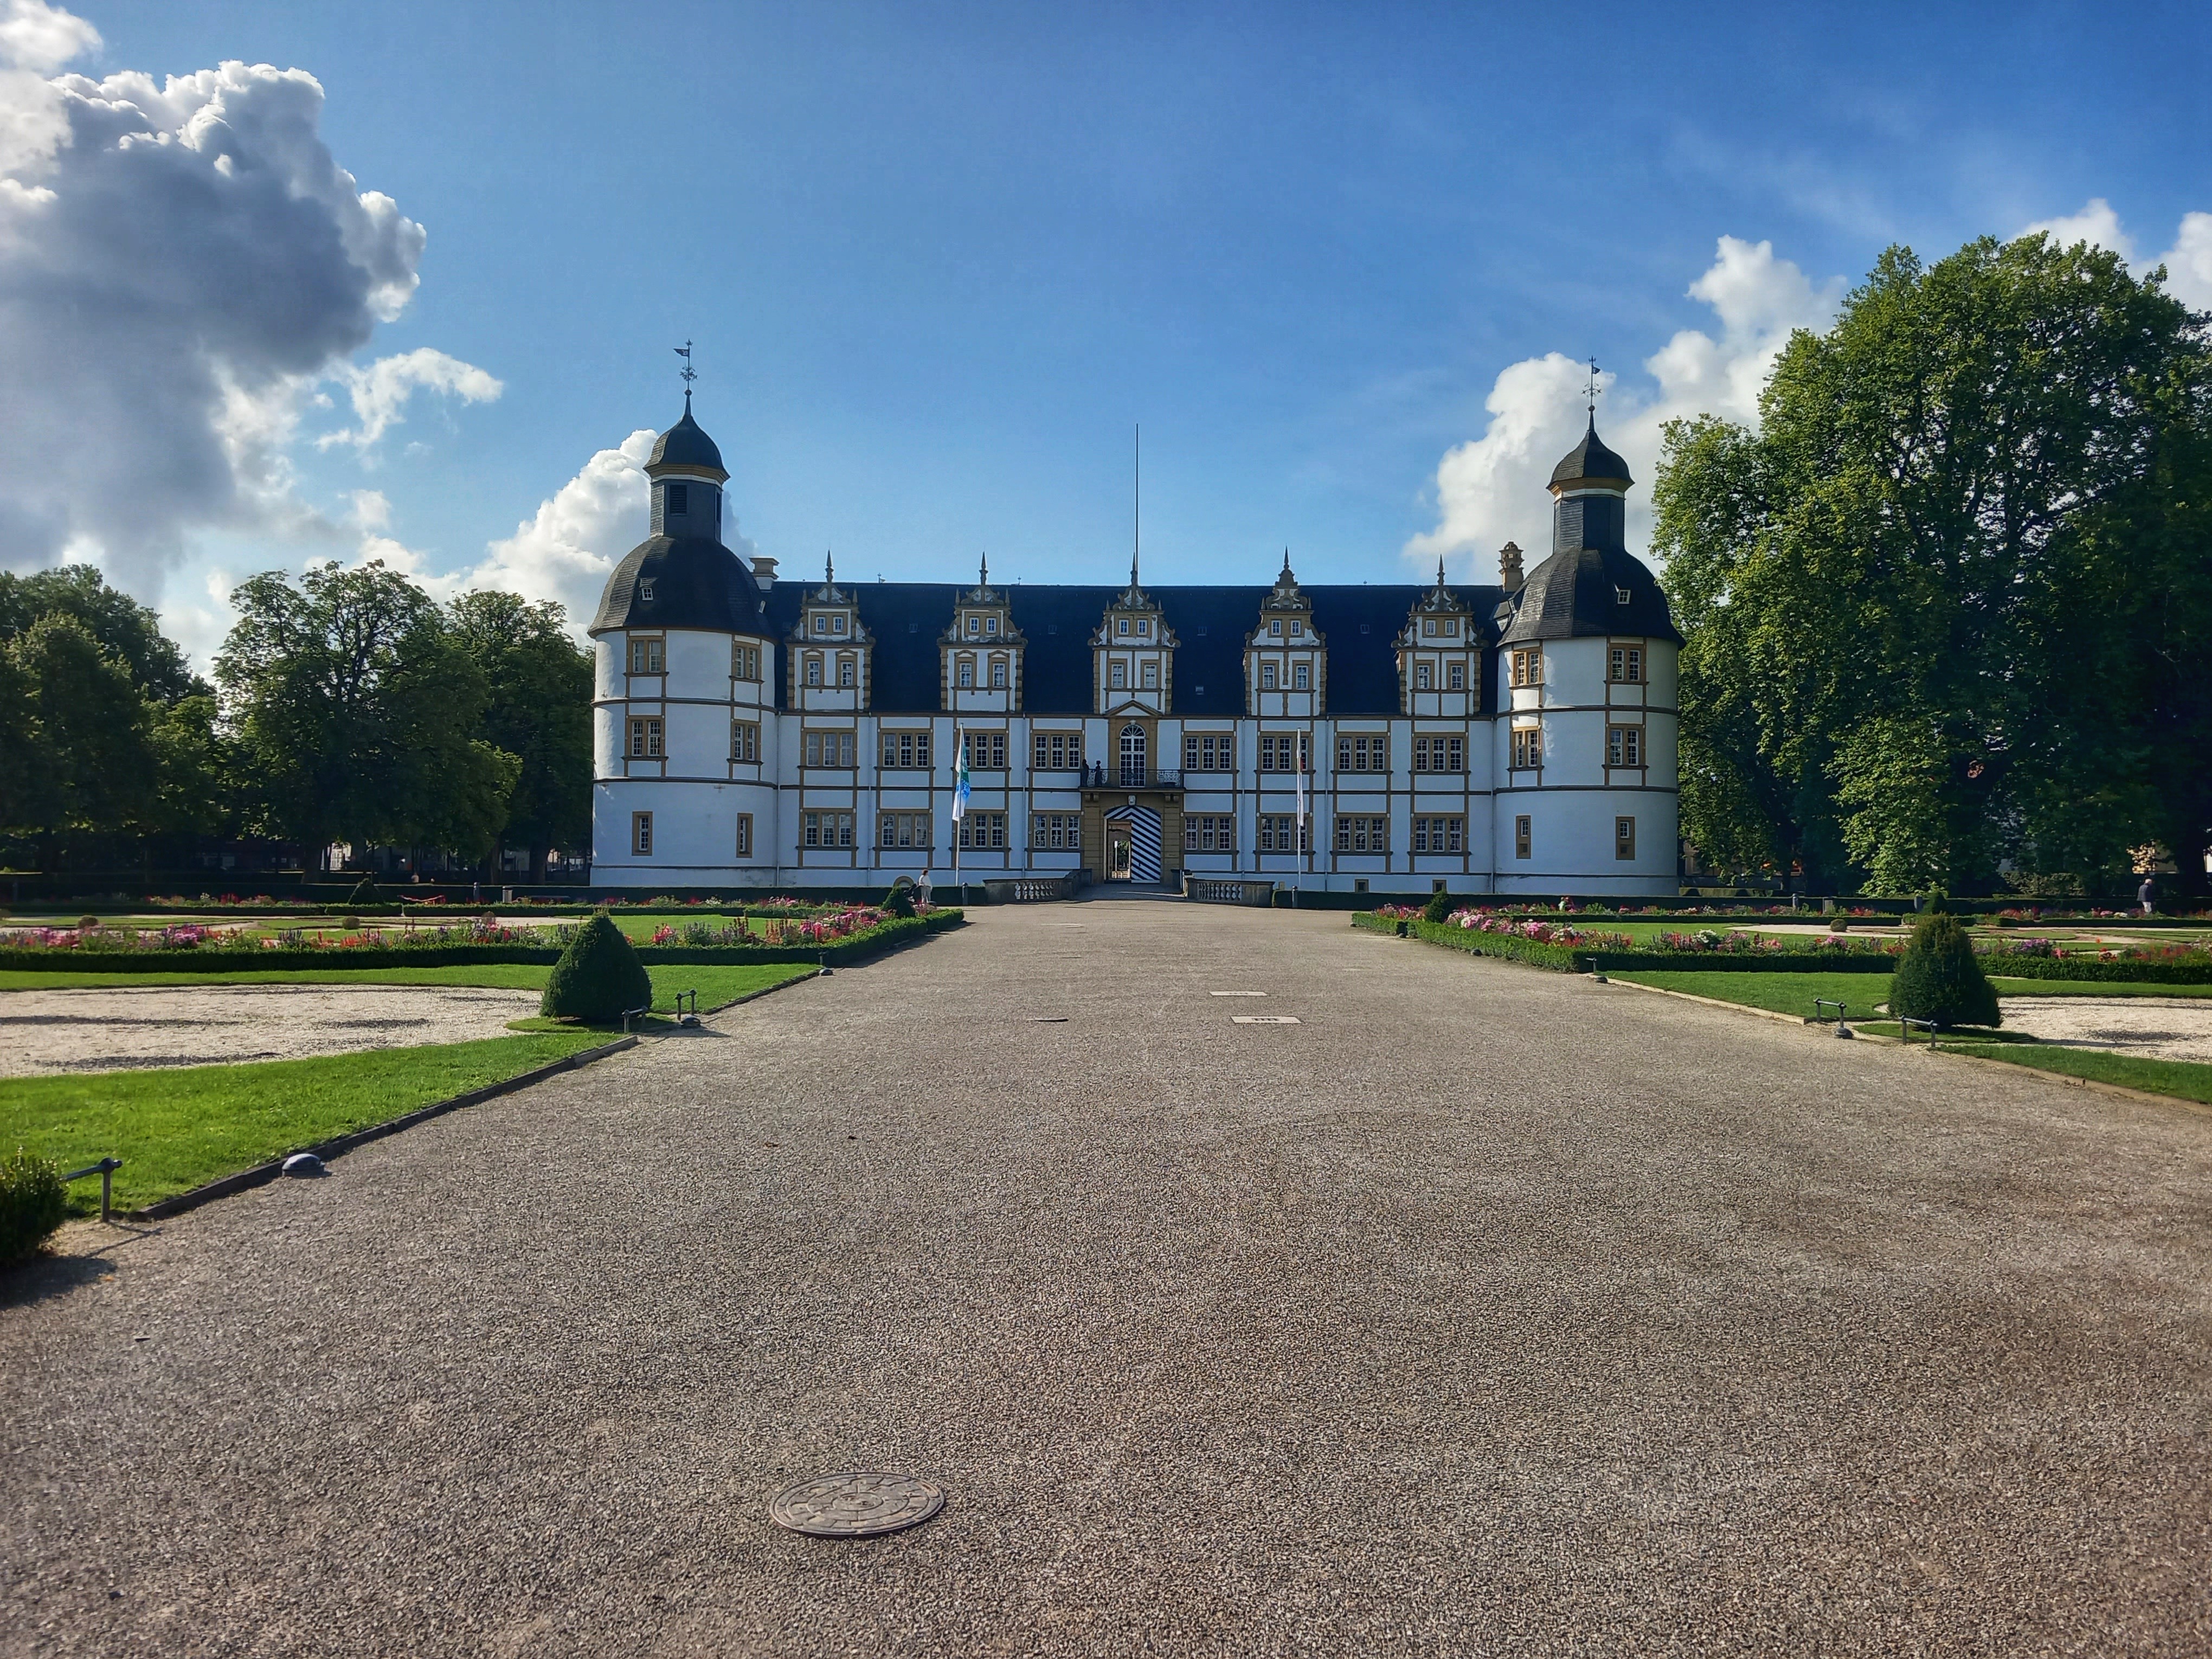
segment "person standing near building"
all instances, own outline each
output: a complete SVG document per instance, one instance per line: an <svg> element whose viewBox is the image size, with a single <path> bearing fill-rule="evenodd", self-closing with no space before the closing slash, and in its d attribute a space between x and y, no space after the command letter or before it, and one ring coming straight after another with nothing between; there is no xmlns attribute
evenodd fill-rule
<svg viewBox="0 0 2212 1659"><path fill-rule="evenodd" d="M2138 890L2138 901L2142 914L2147 917L2154 912L2154 878L2147 873Z"/></svg>

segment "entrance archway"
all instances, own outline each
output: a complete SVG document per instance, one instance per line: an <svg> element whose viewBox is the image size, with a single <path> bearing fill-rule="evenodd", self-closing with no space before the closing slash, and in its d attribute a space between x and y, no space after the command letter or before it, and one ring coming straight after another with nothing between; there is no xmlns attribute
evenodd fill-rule
<svg viewBox="0 0 2212 1659"><path fill-rule="evenodd" d="M1107 879L1154 884L1162 881L1163 822L1158 813L1152 808L1139 805L1115 808L1105 820Z"/></svg>

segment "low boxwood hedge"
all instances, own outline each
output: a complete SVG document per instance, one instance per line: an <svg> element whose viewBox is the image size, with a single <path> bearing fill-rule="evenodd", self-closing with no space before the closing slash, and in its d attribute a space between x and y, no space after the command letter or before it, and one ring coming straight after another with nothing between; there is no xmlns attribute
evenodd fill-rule
<svg viewBox="0 0 2212 1659"><path fill-rule="evenodd" d="M30 947L0 950L0 971L216 973L240 970L473 966L499 963L551 964L561 956L558 947L511 945L447 945L416 946L100 951ZM647 964L758 964L822 962L835 967L857 963L897 944L962 925L965 915L957 908L945 908L922 917L896 919L828 945L805 944L750 947L638 945L637 955Z"/></svg>
<svg viewBox="0 0 2212 1659"><path fill-rule="evenodd" d="M2083 957L2045 957L1996 951L1982 954L1978 958L1985 975L2000 977L2124 983L2212 984L2212 957L2194 962L2185 959L2100 958Z"/></svg>

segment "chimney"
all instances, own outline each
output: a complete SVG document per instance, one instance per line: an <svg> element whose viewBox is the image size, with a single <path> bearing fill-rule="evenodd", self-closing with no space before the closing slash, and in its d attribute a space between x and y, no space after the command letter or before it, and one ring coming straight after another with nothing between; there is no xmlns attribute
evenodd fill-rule
<svg viewBox="0 0 2212 1659"><path fill-rule="evenodd" d="M775 580L777 558L757 556L752 562L752 571L758 586L764 592L773 587Z"/></svg>
<svg viewBox="0 0 2212 1659"><path fill-rule="evenodd" d="M1509 541L1500 551L1500 569L1502 586L1508 593L1517 592L1523 585L1522 554L1515 543Z"/></svg>

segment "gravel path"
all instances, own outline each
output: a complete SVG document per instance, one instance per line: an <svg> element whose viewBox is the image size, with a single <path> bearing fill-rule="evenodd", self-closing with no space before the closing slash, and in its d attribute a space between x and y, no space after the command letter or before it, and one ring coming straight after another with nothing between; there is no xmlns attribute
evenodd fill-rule
<svg viewBox="0 0 2212 1659"><path fill-rule="evenodd" d="M37 1076L295 1058L507 1036L507 1022L538 1014L539 992L493 988L252 984L198 988L140 987L0 992L0 1076Z"/></svg>
<svg viewBox="0 0 2212 1659"><path fill-rule="evenodd" d="M2212 1000L2069 996L2006 996L2001 1004L2006 1029L2070 1046L2100 1048L2125 1055L2212 1063Z"/></svg>
<svg viewBox="0 0 2212 1659"><path fill-rule="evenodd" d="M325 1181L270 1186L0 1288L0 1650L11 1654L2205 1654L2212 1635L2212 1118L1365 934L1334 917L1129 902L982 911L969 929L349 1154ZM765 1522L766 1499L799 1478L857 1467L919 1473L946 1486L945 1511L915 1531L860 1544L801 1539Z"/></svg>

